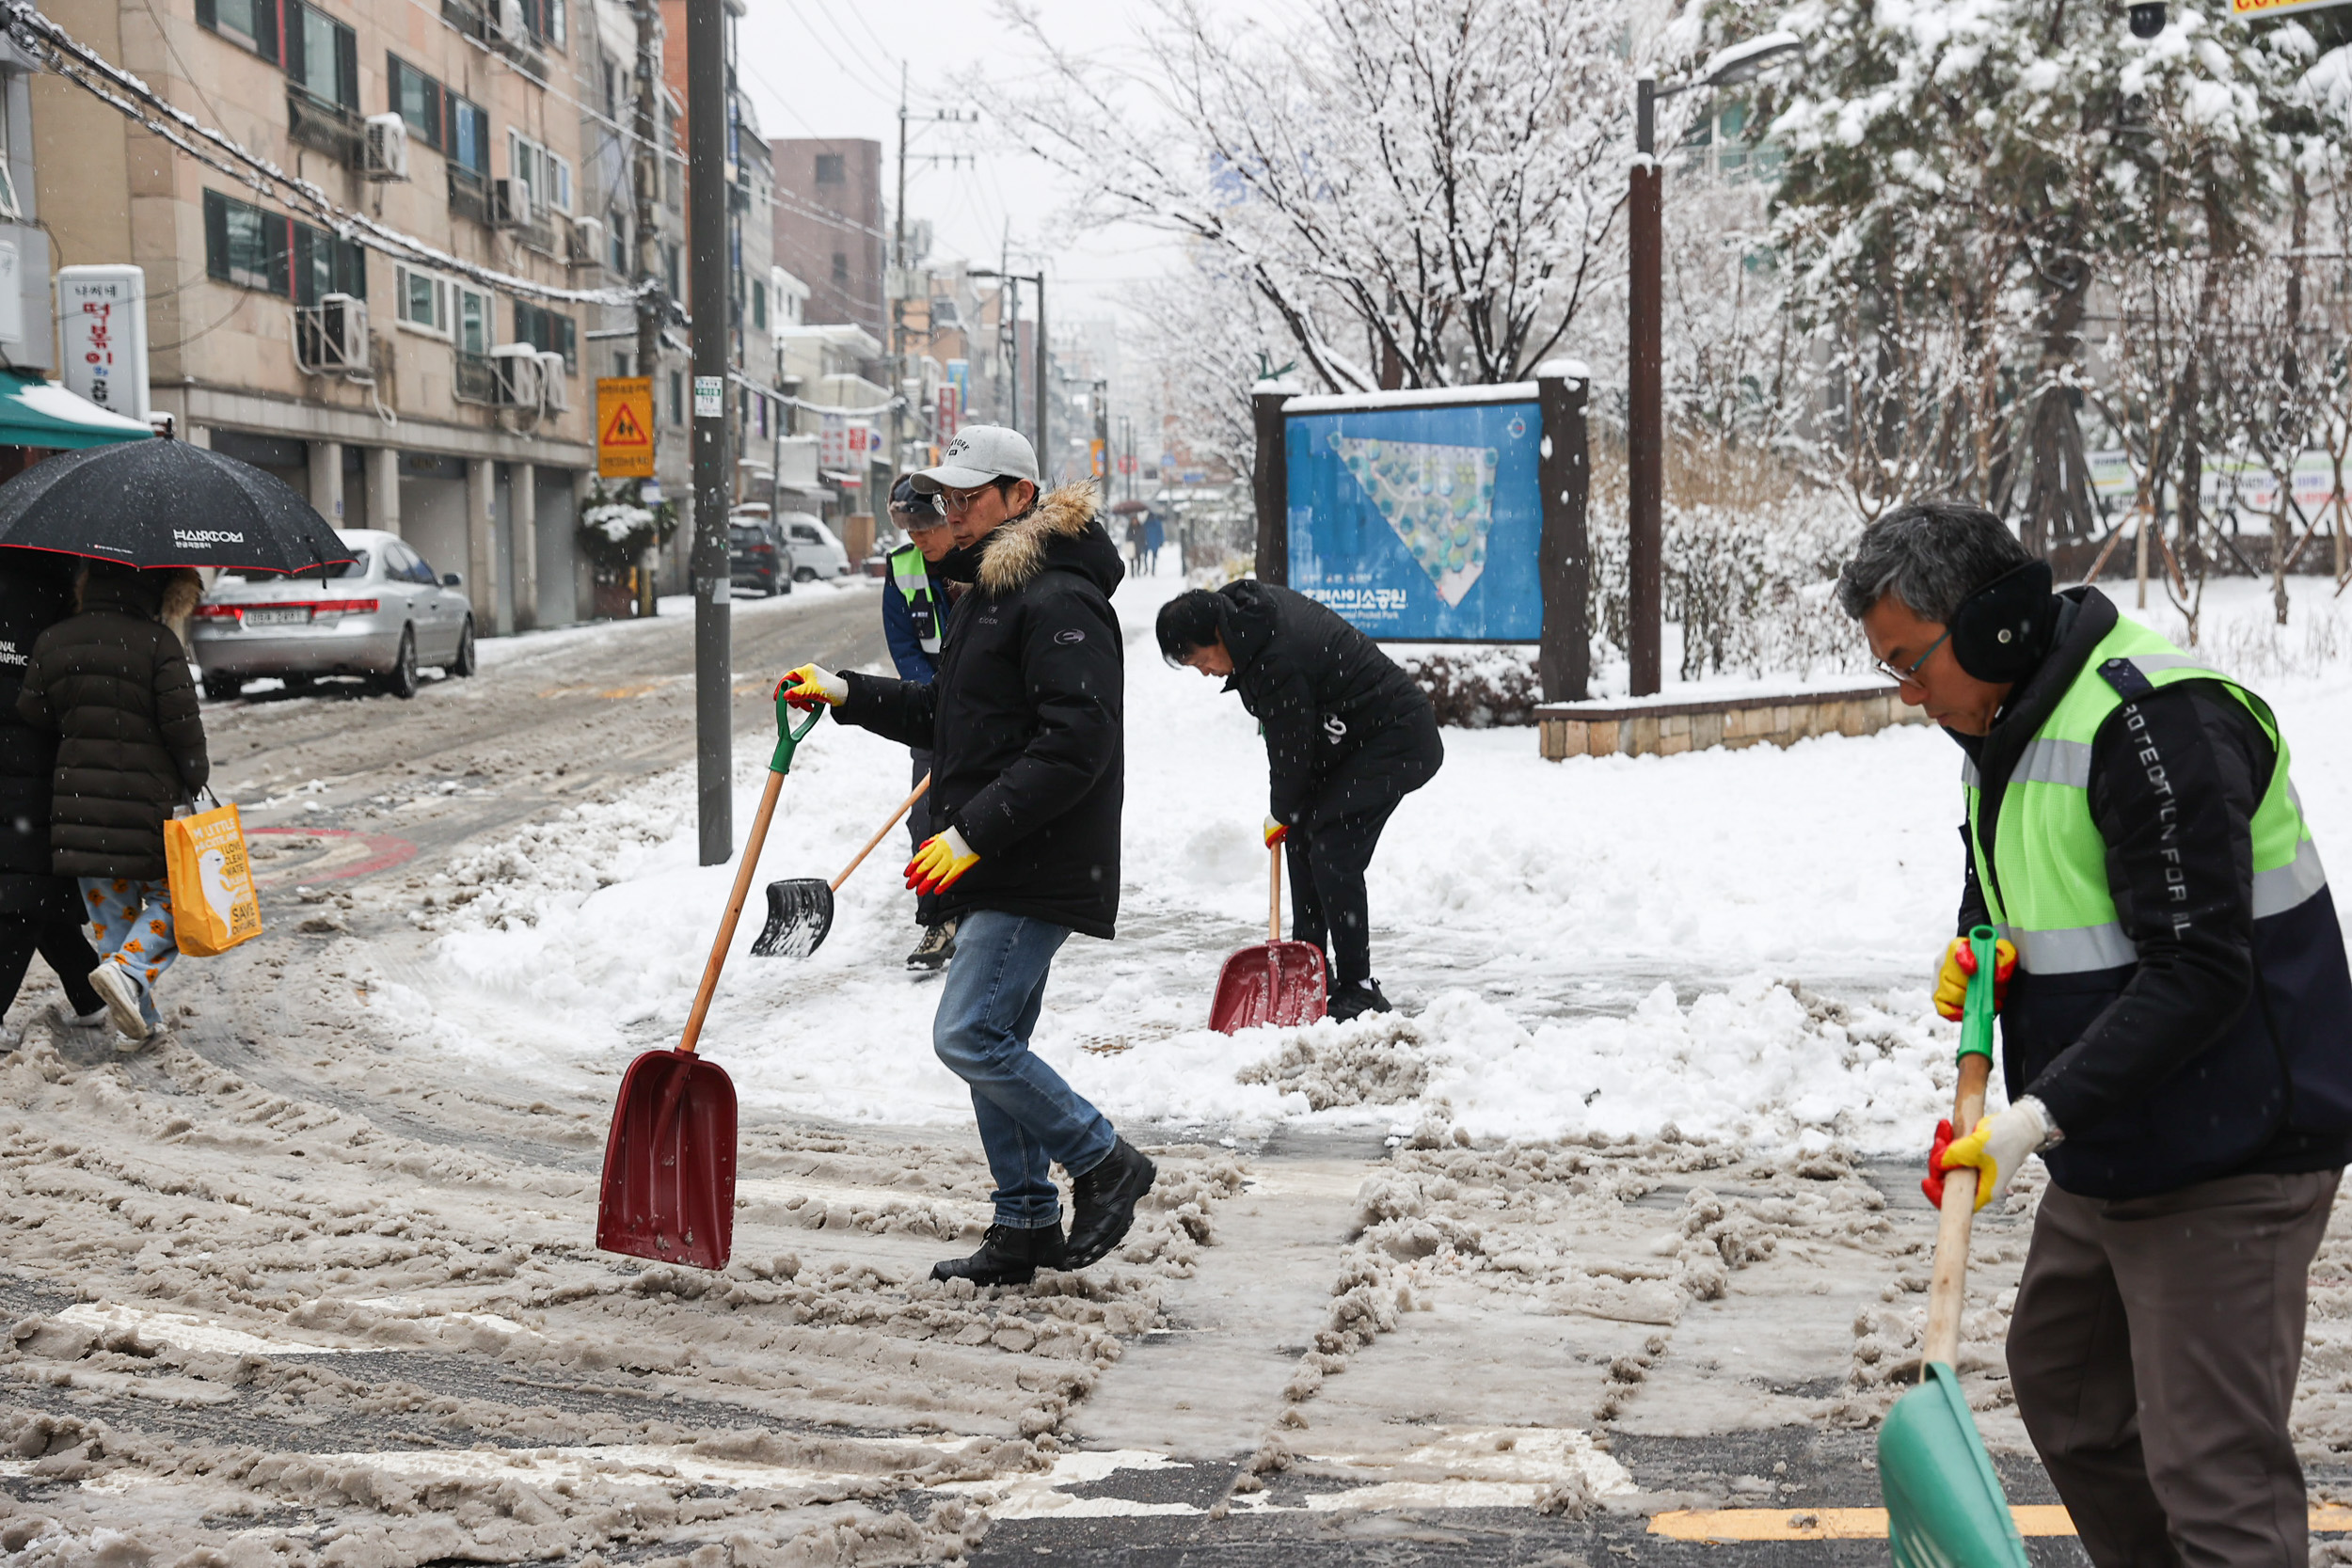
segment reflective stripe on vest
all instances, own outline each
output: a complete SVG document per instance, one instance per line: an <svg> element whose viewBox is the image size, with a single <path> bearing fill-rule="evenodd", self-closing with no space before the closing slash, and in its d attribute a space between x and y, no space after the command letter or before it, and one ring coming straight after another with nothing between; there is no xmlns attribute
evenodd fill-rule
<svg viewBox="0 0 2352 1568"><path fill-rule="evenodd" d="M2099 643L2018 760L2005 788L1992 857L1979 839L1979 776L1974 761L1963 761L1963 777L1972 853L1991 920L2018 947L2021 966L2029 974L2053 974L2111 970L2137 962L2137 950L2119 921L2106 873L2106 847L2090 810L2088 791L2092 746L2101 728L2126 702L2101 670L2112 661L2123 660L2154 689L2190 680L2214 680L2251 712L2277 751L2277 766L2252 819L2253 918L2262 919L2292 911L2328 885L2289 774L2290 751L2266 704L2161 637L2123 619Z"/></svg>
<svg viewBox="0 0 2352 1568"><path fill-rule="evenodd" d="M944 643L943 629L925 560L919 547L909 544L893 552L889 559L890 577L910 610L919 644L926 654L938 655Z"/></svg>

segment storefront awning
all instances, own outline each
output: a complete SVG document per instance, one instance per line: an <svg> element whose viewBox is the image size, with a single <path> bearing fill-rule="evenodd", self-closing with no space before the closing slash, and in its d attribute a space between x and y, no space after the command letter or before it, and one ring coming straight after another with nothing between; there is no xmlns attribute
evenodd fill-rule
<svg viewBox="0 0 2352 1568"><path fill-rule="evenodd" d="M104 409L57 384L18 373L0 373L0 445L76 450L123 441L150 438L153 433L144 424Z"/></svg>

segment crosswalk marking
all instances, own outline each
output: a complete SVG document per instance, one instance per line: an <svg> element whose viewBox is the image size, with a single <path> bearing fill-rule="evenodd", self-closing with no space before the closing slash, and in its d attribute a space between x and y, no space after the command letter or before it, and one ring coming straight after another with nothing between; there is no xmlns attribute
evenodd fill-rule
<svg viewBox="0 0 2352 1568"><path fill-rule="evenodd" d="M1822 1540L1883 1540L1888 1534L1888 1511L1878 1508L1775 1509L1676 1510L1652 1516L1648 1533L1679 1541L1737 1543ZM2063 1537L2076 1534L2072 1519L2062 1505L2012 1505L2010 1511L2022 1537ZM2352 1532L2352 1507L2315 1504L2310 1511L2310 1529L2315 1533Z"/></svg>

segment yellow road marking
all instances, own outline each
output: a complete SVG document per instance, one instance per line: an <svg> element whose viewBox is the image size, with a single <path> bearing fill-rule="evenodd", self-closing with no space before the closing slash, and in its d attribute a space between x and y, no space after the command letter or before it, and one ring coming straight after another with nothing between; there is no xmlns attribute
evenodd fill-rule
<svg viewBox="0 0 2352 1568"><path fill-rule="evenodd" d="M1685 1510L1662 1513L1651 1517L1649 1533L1679 1541L1754 1542L1884 1539L1888 1533L1888 1513L1883 1508L1778 1509ZM2061 1505L2012 1505L2011 1512L2021 1537L2072 1536L2076 1532L2067 1511ZM2322 1504L2310 1510L2310 1528L2315 1532L2352 1532L2352 1507Z"/></svg>

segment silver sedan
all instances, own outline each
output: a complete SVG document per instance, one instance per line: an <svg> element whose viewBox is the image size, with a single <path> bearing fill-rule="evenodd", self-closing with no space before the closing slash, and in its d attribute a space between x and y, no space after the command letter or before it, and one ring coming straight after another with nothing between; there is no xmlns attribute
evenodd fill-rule
<svg viewBox="0 0 2352 1568"><path fill-rule="evenodd" d="M223 573L201 601L190 623L191 652L201 672L205 693L217 701L234 696L247 678L278 677L296 688L318 676L359 675L398 697L415 696L421 666L439 666L454 676L471 675L476 668L474 621L458 575L437 576L411 546L388 531L337 531L356 558L347 565L293 578Z"/></svg>

